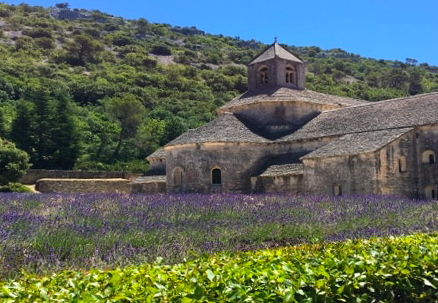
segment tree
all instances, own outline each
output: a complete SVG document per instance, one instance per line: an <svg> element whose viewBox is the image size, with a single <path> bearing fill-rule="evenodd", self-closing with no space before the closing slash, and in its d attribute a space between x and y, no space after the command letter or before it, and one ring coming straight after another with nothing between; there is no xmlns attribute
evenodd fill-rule
<svg viewBox="0 0 438 303"><path fill-rule="evenodd" d="M76 123L74 117L72 106L69 100L65 96L60 98L55 110L56 113L54 119L54 127L52 131L52 138L55 149L53 155L53 168L58 169L72 169L79 155L79 136Z"/></svg>
<svg viewBox="0 0 438 303"><path fill-rule="evenodd" d="M65 48L68 54L67 62L74 65L84 65L88 62L96 62L96 53L103 50L102 45L98 41L94 40L90 37L82 34L83 35L78 35L74 37L74 41L66 44Z"/></svg>
<svg viewBox="0 0 438 303"><path fill-rule="evenodd" d="M58 3L54 5L57 6L55 7L62 9L68 9L69 7L69 3Z"/></svg>
<svg viewBox="0 0 438 303"><path fill-rule="evenodd" d="M415 70L411 72L410 72L408 80L409 82L409 86L408 91L410 95L415 95L423 92L423 88L421 83L422 79L422 75L417 71Z"/></svg>
<svg viewBox="0 0 438 303"><path fill-rule="evenodd" d="M17 145L17 147L25 151L31 156L34 151L34 143L35 145L33 134L33 105L31 102L23 100L19 100L16 105L16 118L12 122L10 137L13 142Z"/></svg>
<svg viewBox="0 0 438 303"><path fill-rule="evenodd" d="M17 182L21 176L23 176L30 167L29 162L29 157L26 152L19 149L11 142L0 139L0 185L5 185L11 182Z"/></svg>
<svg viewBox="0 0 438 303"><path fill-rule="evenodd" d="M133 94L127 94L120 98L116 97L109 100L105 107L107 112L114 120L118 122L120 129L116 147L112 157L114 161L118 157L123 140L133 137L136 133L137 129L145 115L146 111L143 105Z"/></svg>

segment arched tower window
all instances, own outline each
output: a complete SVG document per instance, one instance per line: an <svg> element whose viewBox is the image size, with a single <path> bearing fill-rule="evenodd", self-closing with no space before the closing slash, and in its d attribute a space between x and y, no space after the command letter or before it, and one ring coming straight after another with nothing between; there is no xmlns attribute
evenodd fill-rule
<svg viewBox="0 0 438 303"><path fill-rule="evenodd" d="M215 168L211 170L211 184L215 185L219 185L222 184L221 171L219 168Z"/></svg>
<svg viewBox="0 0 438 303"><path fill-rule="evenodd" d="M182 169L178 167L174 169L173 176L174 186L180 186L182 183Z"/></svg>
<svg viewBox="0 0 438 303"><path fill-rule="evenodd" d="M422 155L422 161L423 163L434 164L436 161L435 155L434 151L430 150L426 150Z"/></svg>
<svg viewBox="0 0 438 303"><path fill-rule="evenodd" d="M407 170L406 157L402 156L399 159L399 172L406 172Z"/></svg>
<svg viewBox="0 0 438 303"><path fill-rule="evenodd" d="M265 65L264 67L260 68L258 75L259 80L259 84L265 84L269 83L268 69Z"/></svg>
<svg viewBox="0 0 438 303"><path fill-rule="evenodd" d="M291 84L296 84L296 71L294 67L292 66L287 66L286 69L285 75L286 83Z"/></svg>

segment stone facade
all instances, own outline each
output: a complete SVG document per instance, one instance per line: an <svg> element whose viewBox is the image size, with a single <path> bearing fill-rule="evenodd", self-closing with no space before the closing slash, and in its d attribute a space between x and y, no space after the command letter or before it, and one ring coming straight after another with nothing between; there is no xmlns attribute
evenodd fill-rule
<svg viewBox="0 0 438 303"><path fill-rule="evenodd" d="M438 198L438 166L436 156L438 152L438 93L434 93L370 103L364 101L318 93L305 89L305 63L275 42L248 64L248 76L249 90L218 109L218 117L204 126L181 135L148 158L154 171L163 171L165 166L167 192L279 192L332 195L369 194L399 195L426 198Z"/></svg>

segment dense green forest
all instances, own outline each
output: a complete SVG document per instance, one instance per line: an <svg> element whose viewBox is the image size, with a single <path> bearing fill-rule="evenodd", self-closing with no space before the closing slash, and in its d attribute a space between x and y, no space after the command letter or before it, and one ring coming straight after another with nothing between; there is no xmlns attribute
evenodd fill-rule
<svg viewBox="0 0 438 303"><path fill-rule="evenodd" d="M95 10L91 11L70 9L68 3L58 3L52 9L24 4L12 5L0 4L0 137L10 140L29 154L33 168L60 169L104 169L142 171L146 169L145 157L189 128L197 128L215 117L215 109L246 90L247 85L245 64L267 46L254 40L246 41L239 38L208 34L194 27L183 27L152 23L143 18L136 20L128 20ZM316 91L373 101L434 91L438 91L438 68L408 57L404 62L372 59L349 53L341 49L323 50L318 47L301 47L282 45L307 62L306 88Z"/></svg>

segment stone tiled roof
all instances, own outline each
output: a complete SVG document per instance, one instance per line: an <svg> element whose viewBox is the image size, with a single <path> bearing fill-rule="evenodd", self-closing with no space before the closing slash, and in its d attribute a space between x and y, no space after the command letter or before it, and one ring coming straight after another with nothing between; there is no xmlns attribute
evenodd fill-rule
<svg viewBox="0 0 438 303"><path fill-rule="evenodd" d="M259 175L262 177L269 177L285 175L294 175L303 174L303 165L301 164L285 164L281 165L272 165L267 168L262 174Z"/></svg>
<svg viewBox="0 0 438 303"><path fill-rule="evenodd" d="M301 90L284 87L263 87L253 92L247 92L240 96L232 100L220 108L218 112L224 112L229 110L232 108L261 102L296 101L306 102L332 106L333 108L368 104L369 102L359 100L350 98L331 95L321 93L309 90Z"/></svg>
<svg viewBox="0 0 438 303"><path fill-rule="evenodd" d="M166 157L166 153L164 149L162 148L160 148L148 156L147 157L146 159L153 158L164 158Z"/></svg>
<svg viewBox="0 0 438 303"><path fill-rule="evenodd" d="M352 133L397 128L405 128L419 125L438 124L438 93L429 93L420 95L377 102L369 103L366 105L349 107L336 110L328 111L322 113L294 133L277 140L281 141L285 141L342 135Z"/></svg>
<svg viewBox="0 0 438 303"><path fill-rule="evenodd" d="M252 132L239 120L231 113L223 113L207 124L199 128L192 130L190 130L183 134L166 145L167 146L195 143L220 142L229 142L252 143L265 143L272 142Z"/></svg>
<svg viewBox="0 0 438 303"><path fill-rule="evenodd" d="M276 42L275 42L264 50L261 54L256 57L251 61L247 64L249 65L265 61L272 59L277 58L285 59L291 61L303 63L303 61L298 58L290 52L281 46Z"/></svg>
<svg viewBox="0 0 438 303"><path fill-rule="evenodd" d="M166 182L166 176L164 175L157 175L153 176L145 176L139 177L133 180L131 183L142 183L159 182Z"/></svg>
<svg viewBox="0 0 438 303"><path fill-rule="evenodd" d="M412 130L414 128L402 128L400 129L391 129L367 132L349 134L345 135L338 139L329 143L326 145L302 157L302 159L329 157L347 155L353 155L362 153L373 152L378 150L403 135Z"/></svg>

